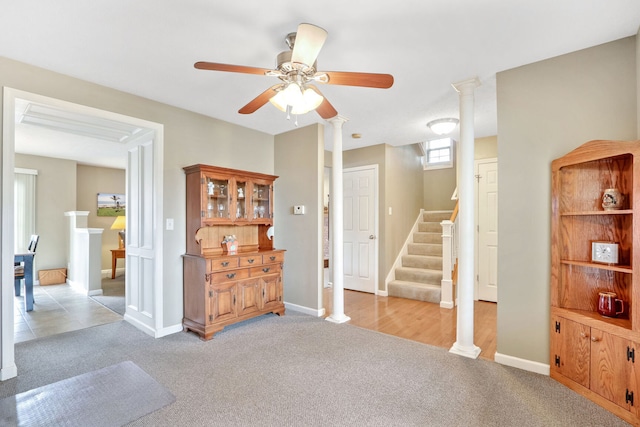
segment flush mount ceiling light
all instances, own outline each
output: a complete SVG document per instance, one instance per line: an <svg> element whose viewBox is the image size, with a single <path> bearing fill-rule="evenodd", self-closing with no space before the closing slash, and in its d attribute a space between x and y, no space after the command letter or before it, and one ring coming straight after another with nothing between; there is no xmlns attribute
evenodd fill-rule
<svg viewBox="0 0 640 427"><path fill-rule="evenodd" d="M430 130L439 135L444 135L448 134L453 131L456 126L459 122L459 120L454 118L442 118L444 119L439 119L431 121L427 125L430 129Z"/></svg>

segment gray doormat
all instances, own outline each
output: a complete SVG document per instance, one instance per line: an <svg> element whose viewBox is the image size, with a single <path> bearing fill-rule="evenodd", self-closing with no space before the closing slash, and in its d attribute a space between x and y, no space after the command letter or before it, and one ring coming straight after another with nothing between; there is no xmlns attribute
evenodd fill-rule
<svg viewBox="0 0 640 427"><path fill-rule="evenodd" d="M121 426L159 409L175 401L175 396L130 360L121 363L44 386L0 400L0 426Z"/></svg>

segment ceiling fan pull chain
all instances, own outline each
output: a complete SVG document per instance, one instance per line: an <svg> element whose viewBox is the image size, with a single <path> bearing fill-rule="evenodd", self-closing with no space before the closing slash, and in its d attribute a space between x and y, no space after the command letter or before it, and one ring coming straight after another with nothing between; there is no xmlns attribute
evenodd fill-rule
<svg viewBox="0 0 640 427"><path fill-rule="evenodd" d="M294 122L295 127L298 127L298 116L296 113L295 118L295 124Z"/></svg>
<svg viewBox="0 0 640 427"><path fill-rule="evenodd" d="M292 107L289 105L288 104L286 108L287 116L287 120L290 120L291 116L290 118L290 114Z"/></svg>

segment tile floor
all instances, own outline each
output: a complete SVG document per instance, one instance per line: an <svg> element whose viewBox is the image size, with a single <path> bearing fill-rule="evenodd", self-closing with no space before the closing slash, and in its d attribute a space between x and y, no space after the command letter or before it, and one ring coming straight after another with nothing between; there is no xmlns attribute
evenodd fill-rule
<svg viewBox="0 0 640 427"><path fill-rule="evenodd" d="M34 286L34 296L35 302L33 311L25 312L24 301L24 293L19 297L14 297L14 339L16 343L98 325L120 321L123 317L85 295L75 290L65 283L61 285Z"/></svg>

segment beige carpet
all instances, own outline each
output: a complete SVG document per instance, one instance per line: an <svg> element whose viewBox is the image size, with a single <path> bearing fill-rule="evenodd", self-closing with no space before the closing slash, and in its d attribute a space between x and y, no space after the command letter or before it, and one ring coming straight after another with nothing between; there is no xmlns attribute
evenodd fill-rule
<svg viewBox="0 0 640 427"><path fill-rule="evenodd" d="M546 376L539 375L483 360L473 360L451 354L446 350L344 324L337 325L315 317L289 312L284 316L266 315L227 327L208 342L203 342L192 333L179 332L156 340L123 321L27 342L16 345L17 378L0 383L0 397L6 397L128 360L132 361L176 396L175 402L132 422L131 426L476 426L578 427L593 426L626 426L622 420Z"/></svg>

